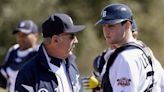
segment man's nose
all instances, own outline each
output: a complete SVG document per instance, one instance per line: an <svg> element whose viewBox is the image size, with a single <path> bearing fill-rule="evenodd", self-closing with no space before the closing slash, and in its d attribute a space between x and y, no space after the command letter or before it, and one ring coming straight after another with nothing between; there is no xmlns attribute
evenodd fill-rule
<svg viewBox="0 0 164 92"><path fill-rule="evenodd" d="M78 43L78 40L76 36L74 38L74 43Z"/></svg>

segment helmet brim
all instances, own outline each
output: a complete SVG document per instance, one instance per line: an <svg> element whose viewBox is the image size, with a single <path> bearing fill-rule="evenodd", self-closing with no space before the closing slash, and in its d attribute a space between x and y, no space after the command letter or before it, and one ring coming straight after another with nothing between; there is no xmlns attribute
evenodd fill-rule
<svg viewBox="0 0 164 92"><path fill-rule="evenodd" d="M124 21L128 19L119 19L111 20L99 19L101 20L97 21L95 25L102 24L111 24L111 25L123 22Z"/></svg>

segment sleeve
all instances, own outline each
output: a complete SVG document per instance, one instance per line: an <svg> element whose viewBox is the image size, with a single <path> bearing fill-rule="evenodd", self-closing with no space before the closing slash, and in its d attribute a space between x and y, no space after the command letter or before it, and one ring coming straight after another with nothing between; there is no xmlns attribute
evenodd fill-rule
<svg viewBox="0 0 164 92"><path fill-rule="evenodd" d="M7 84L7 80L6 79L1 72L1 67L0 70L0 87L4 88L5 89Z"/></svg>
<svg viewBox="0 0 164 92"><path fill-rule="evenodd" d="M155 58L155 60L154 61L156 65L155 68L157 68L155 72L158 72L159 74L159 76L157 76L161 79L159 80L160 84L161 92L164 92L164 70L162 66L159 61Z"/></svg>
<svg viewBox="0 0 164 92"><path fill-rule="evenodd" d="M137 87L139 79L139 75L138 77L139 74L137 66L135 63L135 61L133 59L127 58L121 55L118 55L118 56L113 64L110 69L110 73L109 74L112 87L113 88L113 92L137 92Z"/></svg>
<svg viewBox="0 0 164 92"><path fill-rule="evenodd" d="M161 75L162 73L161 80L161 92L164 92L164 70L162 68L162 72Z"/></svg>
<svg viewBox="0 0 164 92"><path fill-rule="evenodd" d="M25 68L21 68L23 69L19 71L16 79L15 88L15 92L34 92L34 89L32 85L33 82L32 82L34 79L33 80L31 76L30 73L27 72L29 71L25 71L29 69L24 70L26 69Z"/></svg>
<svg viewBox="0 0 164 92"><path fill-rule="evenodd" d="M10 53L11 53L13 49L12 48L14 47L11 47L8 51L6 55L2 65L0 67L0 87L5 88L6 88L7 84L7 79L8 79L6 70L7 66L7 64L9 60Z"/></svg>
<svg viewBox="0 0 164 92"><path fill-rule="evenodd" d="M10 56L10 53L15 50L19 48L19 46L20 45L16 44L11 47L9 49L6 55L3 63L6 63L8 60Z"/></svg>
<svg viewBox="0 0 164 92"><path fill-rule="evenodd" d="M156 76L157 76L155 80L159 80L160 83L159 85L160 85L161 91L160 92L164 92L164 70L161 64L160 63L155 57L155 56L152 54L152 60L153 60L154 70L155 70L155 72L157 75ZM157 72L157 73L156 72Z"/></svg>

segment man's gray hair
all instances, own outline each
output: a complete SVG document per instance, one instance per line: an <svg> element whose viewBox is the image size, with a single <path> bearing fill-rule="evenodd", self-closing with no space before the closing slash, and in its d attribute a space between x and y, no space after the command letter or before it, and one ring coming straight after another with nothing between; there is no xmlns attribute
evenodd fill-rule
<svg viewBox="0 0 164 92"><path fill-rule="evenodd" d="M50 44L51 42L51 38L49 37L45 38L43 38L43 44L46 45Z"/></svg>

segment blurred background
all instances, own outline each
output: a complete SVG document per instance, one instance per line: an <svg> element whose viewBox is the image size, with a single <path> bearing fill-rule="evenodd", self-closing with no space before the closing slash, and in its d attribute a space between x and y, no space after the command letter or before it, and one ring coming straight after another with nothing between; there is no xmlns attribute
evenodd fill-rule
<svg viewBox="0 0 164 92"><path fill-rule="evenodd" d="M100 19L100 13L104 6L105 6L112 3L123 3L128 5L132 10L134 15L134 19L136 20L138 26L139 34L139 39L146 43L149 47L153 50L154 54L164 67L164 35L163 37L164 28L163 23L164 25L164 10L163 12L164 6L164 0L0 0L0 64L4 63L3 62L4 57L9 47L13 45L15 42L15 38L12 34L13 28L14 30L16 26L21 20L30 19L37 23L39 27L39 28L41 32L41 25L43 21L47 19L49 15L55 12L61 12L69 14L75 22L74 24L84 24L87 26L85 30L86 31L81 32L77 34L78 36L79 44L77 44L75 50L74 48L74 52L77 56L77 64L79 68L81 75L91 75L92 69L92 62L95 56L97 55L104 50L107 46L103 37L101 26L96 27L93 25L97 22L96 21ZM42 39L40 36L40 41L41 43ZM90 92L88 89L87 91L83 91L86 92ZM0 92L4 92L2 91L0 90Z"/></svg>

